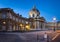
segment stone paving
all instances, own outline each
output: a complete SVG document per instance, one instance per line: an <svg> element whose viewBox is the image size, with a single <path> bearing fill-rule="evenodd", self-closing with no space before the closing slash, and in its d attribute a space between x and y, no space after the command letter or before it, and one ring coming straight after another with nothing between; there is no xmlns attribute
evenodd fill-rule
<svg viewBox="0 0 60 42"><path fill-rule="evenodd" d="M3 33L0 33L0 42L47 42L44 38L44 34L45 32L50 36L54 34L55 33L52 31L41 31L37 32L26 32L22 33L18 32L14 32L8 33L10 32L6 33L7 32ZM52 32L53 34L51 34Z"/></svg>

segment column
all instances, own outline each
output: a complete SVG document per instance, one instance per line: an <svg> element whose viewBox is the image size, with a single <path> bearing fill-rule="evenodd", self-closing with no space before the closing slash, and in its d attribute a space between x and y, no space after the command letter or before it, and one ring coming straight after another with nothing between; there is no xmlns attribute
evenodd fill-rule
<svg viewBox="0 0 60 42"><path fill-rule="evenodd" d="M9 19L8 25L9 25L8 31L12 31L12 23Z"/></svg>
<svg viewBox="0 0 60 42"><path fill-rule="evenodd" d="M13 26L13 31L15 31L15 23Z"/></svg>
<svg viewBox="0 0 60 42"><path fill-rule="evenodd" d="M41 22L39 22L39 26L41 30Z"/></svg>
<svg viewBox="0 0 60 42"><path fill-rule="evenodd" d="M42 27L44 31L44 23L42 23Z"/></svg>
<svg viewBox="0 0 60 42"><path fill-rule="evenodd" d="M40 25L41 27L42 30L42 21Z"/></svg>
<svg viewBox="0 0 60 42"><path fill-rule="evenodd" d="M39 30L39 21L37 21L38 26L37 24Z"/></svg>
<svg viewBox="0 0 60 42"><path fill-rule="evenodd" d="M16 25L16 29L14 30L18 31L18 25Z"/></svg>
<svg viewBox="0 0 60 42"><path fill-rule="evenodd" d="M9 25L9 27L8 31L12 31L12 25Z"/></svg>
<svg viewBox="0 0 60 42"><path fill-rule="evenodd" d="M45 29L45 23L43 23L43 29Z"/></svg>
<svg viewBox="0 0 60 42"><path fill-rule="evenodd" d="M34 22L34 30L36 27L36 22Z"/></svg>

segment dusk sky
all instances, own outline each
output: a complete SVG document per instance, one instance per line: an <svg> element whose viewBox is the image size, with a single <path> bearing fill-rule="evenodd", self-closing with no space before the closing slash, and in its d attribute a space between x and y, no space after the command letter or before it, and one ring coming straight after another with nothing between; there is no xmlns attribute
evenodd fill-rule
<svg viewBox="0 0 60 42"><path fill-rule="evenodd" d="M36 7L40 12L40 16L42 16L47 20L45 21L51 22L53 17L56 17L58 21L59 19L60 21L60 0L0 0L0 8L11 8L16 12L14 13L19 13L20 14L24 17L29 17L29 11L33 8L34 4Z"/></svg>

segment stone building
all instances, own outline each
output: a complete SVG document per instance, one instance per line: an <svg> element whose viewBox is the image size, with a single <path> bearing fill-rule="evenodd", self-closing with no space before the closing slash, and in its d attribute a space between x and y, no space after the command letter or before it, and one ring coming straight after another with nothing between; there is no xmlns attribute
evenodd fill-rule
<svg viewBox="0 0 60 42"><path fill-rule="evenodd" d="M26 22L30 20L27 18L22 17L22 15L17 14L12 10L14 9L8 8L1 8L0 11L0 31L13 31L24 30L25 28Z"/></svg>
<svg viewBox="0 0 60 42"><path fill-rule="evenodd" d="M47 28L49 30L55 30L53 29L58 30L60 30L60 21L55 21L57 22L46 22L45 24L45 28Z"/></svg>
<svg viewBox="0 0 60 42"><path fill-rule="evenodd" d="M44 17L40 17L40 13L38 9L37 9L35 5L30 11L29 14L29 18L33 20L31 23L32 24L33 24L35 30L38 30L46 28L45 27L45 18ZM31 27L32 27L32 26L31 25Z"/></svg>
<svg viewBox="0 0 60 42"><path fill-rule="evenodd" d="M34 6L30 11L29 14L29 18L26 18L21 15L18 14L13 11L13 9L9 8L0 8L0 31L17 31L26 30L24 31L29 30L36 30L45 29L45 18L40 16L40 13L38 9Z"/></svg>

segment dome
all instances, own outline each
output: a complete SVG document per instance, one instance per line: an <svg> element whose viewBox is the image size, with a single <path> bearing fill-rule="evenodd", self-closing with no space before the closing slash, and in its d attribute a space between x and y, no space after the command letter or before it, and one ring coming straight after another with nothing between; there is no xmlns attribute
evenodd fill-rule
<svg viewBox="0 0 60 42"><path fill-rule="evenodd" d="M37 14L40 14L39 10L35 7L37 6L33 6L33 7L30 12L33 12Z"/></svg>
<svg viewBox="0 0 60 42"><path fill-rule="evenodd" d="M40 13L38 9L34 6L33 7L30 11L29 13L29 17L36 18L40 17Z"/></svg>

